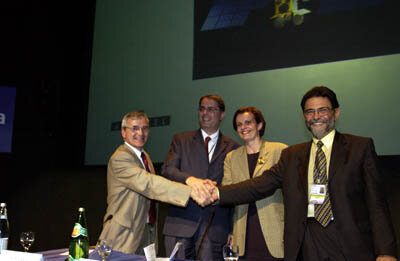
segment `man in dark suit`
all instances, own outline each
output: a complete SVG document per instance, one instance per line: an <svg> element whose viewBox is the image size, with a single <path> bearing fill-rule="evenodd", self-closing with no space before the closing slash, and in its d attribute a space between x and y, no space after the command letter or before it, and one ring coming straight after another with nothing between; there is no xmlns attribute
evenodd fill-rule
<svg viewBox="0 0 400 261"><path fill-rule="evenodd" d="M341 133L335 130L335 123L340 113L339 105L334 92L326 87L314 87L304 95L301 104L306 125L313 135L312 141L288 147L283 151L279 162L260 177L233 185L220 188L213 193L214 200L218 198L221 205L246 203L261 199L270 195L278 188L283 188L285 217L284 234L284 248L285 260L319 261L324 260L336 261L353 260L396 260L397 253L395 237L382 185L373 139Z"/></svg>
<svg viewBox="0 0 400 261"><path fill-rule="evenodd" d="M191 186L197 193L211 196L207 186L213 183L222 184L224 160L227 153L239 146L236 142L222 134L219 130L220 123L225 115L225 104L219 96L213 95L208 95L200 98L198 116L200 125L200 129L193 131L185 132L174 135L169 151L162 167L162 175L171 180L180 182ZM228 234L231 228L231 209L217 206L211 206L203 208L194 203L191 199L186 207L169 206L168 213L164 226L165 244L167 254L171 253L177 241L183 242L177 255L178 258L208 260L222 260L222 247L226 242Z"/></svg>

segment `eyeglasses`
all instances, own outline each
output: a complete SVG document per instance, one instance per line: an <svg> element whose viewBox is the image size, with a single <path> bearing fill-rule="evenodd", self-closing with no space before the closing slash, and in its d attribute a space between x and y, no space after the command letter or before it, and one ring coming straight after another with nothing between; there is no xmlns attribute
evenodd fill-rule
<svg viewBox="0 0 400 261"><path fill-rule="evenodd" d="M148 126L144 126L142 127L134 125L135 126L127 127L123 127L129 129L134 132L139 132L137 131L142 130L142 132L144 132L149 131L150 127Z"/></svg>
<svg viewBox="0 0 400 261"><path fill-rule="evenodd" d="M219 109L218 107L208 107L200 106L199 109L200 112L205 112L207 110L209 112L214 113L220 110Z"/></svg>
<svg viewBox="0 0 400 261"><path fill-rule="evenodd" d="M316 110L312 109L308 109L304 111L304 115L307 117L311 117L316 113L320 116L325 116L329 114L329 112L333 109L326 107L321 107L323 108L319 108Z"/></svg>

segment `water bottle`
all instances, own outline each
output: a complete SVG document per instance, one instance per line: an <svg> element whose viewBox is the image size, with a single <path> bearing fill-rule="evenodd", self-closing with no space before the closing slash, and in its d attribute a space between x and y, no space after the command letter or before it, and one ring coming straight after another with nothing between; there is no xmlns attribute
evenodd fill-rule
<svg viewBox="0 0 400 261"><path fill-rule="evenodd" d="M7 212L6 203L1 203L0 206L0 253L2 250L6 250L8 245L9 231L9 225L8 221Z"/></svg>
<svg viewBox="0 0 400 261"><path fill-rule="evenodd" d="M87 227L87 222L86 220L85 209L81 207L78 210L77 220L74 226L73 231L71 237L69 248L69 260L71 261L78 260L81 258L88 258L89 245L89 241Z"/></svg>

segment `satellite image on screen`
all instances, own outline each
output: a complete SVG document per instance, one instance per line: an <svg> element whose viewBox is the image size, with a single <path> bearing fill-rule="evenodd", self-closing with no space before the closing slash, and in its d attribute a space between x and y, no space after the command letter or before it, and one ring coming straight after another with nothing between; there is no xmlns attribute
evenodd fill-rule
<svg viewBox="0 0 400 261"><path fill-rule="evenodd" d="M195 0L194 43L194 54L193 77L195 79L297 66L397 53L400 53L400 39L396 13L399 7L398 1L392 0L207 0Z"/></svg>

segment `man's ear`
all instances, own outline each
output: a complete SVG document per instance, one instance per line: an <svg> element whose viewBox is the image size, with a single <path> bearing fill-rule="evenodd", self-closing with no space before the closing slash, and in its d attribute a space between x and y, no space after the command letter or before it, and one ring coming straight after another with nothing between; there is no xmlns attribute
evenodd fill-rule
<svg viewBox="0 0 400 261"><path fill-rule="evenodd" d="M336 108L335 111L335 120L337 120L340 114L340 108Z"/></svg>
<svg viewBox="0 0 400 261"><path fill-rule="evenodd" d="M225 116L225 112L222 112L220 116L220 121L222 121L223 120Z"/></svg>

